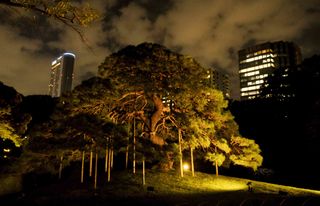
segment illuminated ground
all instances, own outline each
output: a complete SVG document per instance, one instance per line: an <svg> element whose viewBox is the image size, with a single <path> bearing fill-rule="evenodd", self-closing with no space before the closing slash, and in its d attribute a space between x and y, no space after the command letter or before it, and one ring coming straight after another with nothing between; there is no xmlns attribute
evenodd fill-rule
<svg viewBox="0 0 320 206"><path fill-rule="evenodd" d="M142 187L142 176L139 170L134 176L130 171L113 172L110 184L105 181L106 174L99 174L98 179L98 188L94 190L92 178L86 178L84 183L80 184L80 177L77 173L65 174L65 179L51 183L50 185L34 187L27 190L24 195L19 194L0 199L8 205L66 205L70 206L75 205L167 205L218 205L222 206L231 205L261 205L265 206L270 205L292 206L299 205L320 205L320 191L310 190L260 182L244 179L222 176L216 177L215 175L202 173L196 173L195 177L191 176L190 172L185 173L182 179L177 171L172 171L168 173L164 173L148 170L146 174L146 185ZM249 193L247 184L249 180L252 184L253 191Z"/></svg>

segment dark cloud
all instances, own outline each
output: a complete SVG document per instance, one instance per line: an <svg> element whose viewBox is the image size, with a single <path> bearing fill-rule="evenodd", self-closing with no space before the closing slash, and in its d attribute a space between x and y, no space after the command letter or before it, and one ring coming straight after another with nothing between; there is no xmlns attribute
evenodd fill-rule
<svg viewBox="0 0 320 206"><path fill-rule="evenodd" d="M231 76L231 80L234 84L232 93L234 97L238 96L238 86L237 51L247 46L268 41L276 41L280 40L291 41L296 41L306 31L310 30L315 31L319 31L313 24L319 25L319 2L311 0L302 1L294 0L275 0L265 1L247 0L243 1L231 0L228 1L220 0L213 1L209 0L198 1L186 0L178 0L168 4L171 8L166 8L165 12L155 15L154 20L149 18L149 8L142 4L132 1L119 9L120 13L110 20L109 24L112 25L108 31L111 35L114 41L121 45L142 43L140 41L151 41L163 44L171 49L179 49L179 52L195 57L202 65L209 67L214 67L225 72ZM308 41L313 41L317 37L310 35L304 35L310 40L297 42L303 49ZM313 45L312 51L316 51Z"/></svg>
<svg viewBox="0 0 320 206"><path fill-rule="evenodd" d="M302 31L300 36L296 39L295 40L300 46L303 52L303 57L306 58L310 57L315 54L320 54L320 37L319 39L320 24L314 24L307 28Z"/></svg>
<svg viewBox="0 0 320 206"><path fill-rule="evenodd" d="M146 12L146 16L151 22L155 22L158 18L159 16L164 14L170 10L174 4L174 1L172 0L151 1L146 0L142 0L138 5L140 5L145 8Z"/></svg>
<svg viewBox="0 0 320 206"><path fill-rule="evenodd" d="M0 20L2 24L16 29L16 31L20 36L32 39L38 39L44 42L53 41L59 41L60 34L63 34L63 30L53 27L50 23L48 18L43 18L44 16L33 12L31 16L30 13L23 10L21 11L19 10L14 12L10 12L6 9L0 8Z"/></svg>
<svg viewBox="0 0 320 206"><path fill-rule="evenodd" d="M101 10L103 19L85 30L85 34L94 52L89 50L76 33L60 24L46 19L41 19L38 28L28 31L29 26L24 25L10 14L5 23L0 25L0 43L3 49L0 54L0 63L9 70L0 69L0 80L8 83L24 94L41 93L47 92L50 63L57 56L59 51L70 51L76 53L76 66L75 70L76 84L97 72L97 67L110 52L114 52L129 44L134 45L144 42L153 42L161 44L174 51L195 57L204 67L212 67L230 75L233 89L232 96L237 98L239 91L237 51L251 45L268 41L276 41L280 40L296 42L306 57L319 52L320 8L319 0L241 0L204 0L200 1L190 0L163 0L159 1L145 0L96 0L92 5ZM36 75L25 75L21 77L21 73L36 73ZM0 13L0 20L4 21L5 15ZM13 22L20 23L20 26L14 26ZM21 34L21 30L26 32Z"/></svg>
<svg viewBox="0 0 320 206"><path fill-rule="evenodd" d="M38 16L32 19L28 18L24 18L22 17L15 21L19 23L14 25L19 29L19 34L22 36L33 39L40 39L42 42L59 41L61 36L63 36L64 31L63 30L52 27L48 21L42 16Z"/></svg>

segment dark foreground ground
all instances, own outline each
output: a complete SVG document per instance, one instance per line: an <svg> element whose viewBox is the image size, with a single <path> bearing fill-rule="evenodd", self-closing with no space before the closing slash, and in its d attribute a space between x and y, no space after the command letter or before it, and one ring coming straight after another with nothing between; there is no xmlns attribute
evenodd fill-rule
<svg viewBox="0 0 320 206"><path fill-rule="evenodd" d="M43 194L26 196L22 197L21 194L17 194L4 197L0 200L1 205L32 205L36 206L49 205L60 205L58 206L66 205L71 206L94 205L98 206L107 205L136 205L145 206L153 205L157 206L164 205L189 206L193 205L198 206L251 206L320 206L320 198L318 197L307 196L299 197L295 196L277 195L251 194L244 192L239 192L209 193L189 194L155 195L151 192L145 196L137 197L114 197L107 194L101 194L99 191L95 192L91 191L91 192L86 191L84 195L78 196L53 195Z"/></svg>

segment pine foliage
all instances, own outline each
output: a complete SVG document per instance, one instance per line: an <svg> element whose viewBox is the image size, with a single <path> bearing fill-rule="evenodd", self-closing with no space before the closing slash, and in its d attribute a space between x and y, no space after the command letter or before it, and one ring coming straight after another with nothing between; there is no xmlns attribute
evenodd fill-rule
<svg viewBox="0 0 320 206"><path fill-rule="evenodd" d="M232 155L231 153L230 158L234 164L239 165L246 167L251 168L255 171L256 171L258 167L262 165L263 158L260 154L261 151L258 144L256 144L254 140L249 139L238 136L233 136L231 139Z"/></svg>

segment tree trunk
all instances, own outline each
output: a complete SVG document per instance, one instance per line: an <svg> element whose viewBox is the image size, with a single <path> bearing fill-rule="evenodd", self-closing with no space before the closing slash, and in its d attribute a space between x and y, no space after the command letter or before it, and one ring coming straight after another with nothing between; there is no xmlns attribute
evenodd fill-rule
<svg viewBox="0 0 320 206"><path fill-rule="evenodd" d="M157 124L161 118L164 106L161 99L155 94L153 94L152 97L153 102L155 106L155 110L150 119L150 129L149 133L151 142L153 142L153 143L161 146L164 145L165 141L160 137L156 135L156 128Z"/></svg>
<svg viewBox="0 0 320 206"><path fill-rule="evenodd" d="M82 153L82 157L81 172L81 183L85 182L84 181L84 163L85 155L85 151L83 151Z"/></svg>
<svg viewBox="0 0 320 206"><path fill-rule="evenodd" d="M193 155L193 151L192 147L190 147L190 151L191 165L192 176L194 177L195 176L194 171L194 162Z"/></svg>
<svg viewBox="0 0 320 206"><path fill-rule="evenodd" d="M184 176L183 171L183 164L182 149L182 140L181 133L181 129L178 130L179 147L180 163L180 174L182 178Z"/></svg>
<svg viewBox="0 0 320 206"><path fill-rule="evenodd" d="M94 189L97 189L97 177L98 163L98 153L96 150L95 159L95 169L94 184Z"/></svg>
<svg viewBox="0 0 320 206"><path fill-rule="evenodd" d="M92 171L93 159L93 153L91 149L90 154L89 167L89 177L93 176L92 175Z"/></svg>

